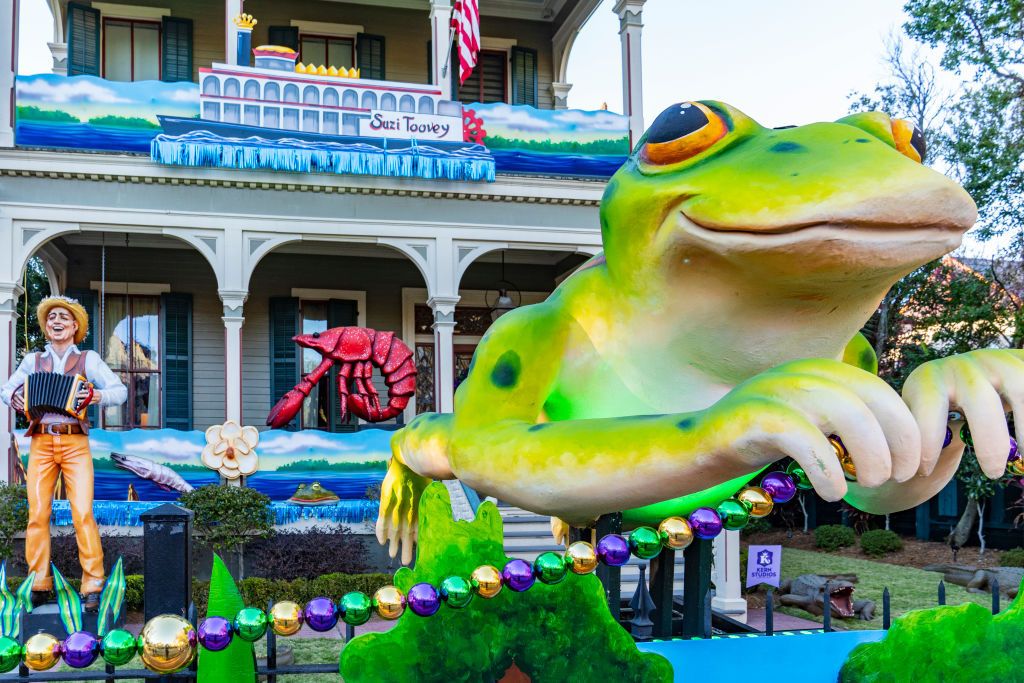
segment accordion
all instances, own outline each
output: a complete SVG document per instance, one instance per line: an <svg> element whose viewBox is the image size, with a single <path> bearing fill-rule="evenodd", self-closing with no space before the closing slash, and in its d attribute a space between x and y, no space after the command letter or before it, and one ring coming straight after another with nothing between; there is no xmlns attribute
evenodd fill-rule
<svg viewBox="0 0 1024 683"><path fill-rule="evenodd" d="M66 415L81 420L85 419L86 410L92 395L93 387L82 375L68 375L51 372L37 372L28 375L24 384L24 397L25 413L31 421L37 419L46 413L54 413ZM77 397L78 392L84 388L89 390L89 396L82 400Z"/></svg>

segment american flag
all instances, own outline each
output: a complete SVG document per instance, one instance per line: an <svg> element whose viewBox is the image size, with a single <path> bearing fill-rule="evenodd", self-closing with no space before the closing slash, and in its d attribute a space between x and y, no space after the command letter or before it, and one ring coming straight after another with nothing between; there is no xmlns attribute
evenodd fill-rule
<svg viewBox="0 0 1024 683"><path fill-rule="evenodd" d="M478 0L456 0L454 12L452 18L452 29L458 33L458 49L460 64L460 85L464 83L477 63L477 56L480 50L480 40Z"/></svg>

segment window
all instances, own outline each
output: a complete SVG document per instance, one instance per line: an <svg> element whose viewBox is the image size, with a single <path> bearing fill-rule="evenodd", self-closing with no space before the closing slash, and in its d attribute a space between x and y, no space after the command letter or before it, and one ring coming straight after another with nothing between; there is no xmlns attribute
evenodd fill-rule
<svg viewBox="0 0 1024 683"><path fill-rule="evenodd" d="M299 60L305 64L323 65L327 67L333 66L337 68L350 68L354 66L354 42L353 38L336 37L301 34L300 39Z"/></svg>
<svg viewBox="0 0 1024 683"><path fill-rule="evenodd" d="M482 103L507 102L507 73L508 53L502 50L482 50L478 56L478 63L464 83L458 89L458 99L462 102L478 102ZM457 79L458 65L456 61L453 77Z"/></svg>
<svg viewBox="0 0 1024 683"><path fill-rule="evenodd" d="M109 428L161 427L161 354L160 297L146 295L107 295L103 319L104 361L117 374L128 389L128 398L124 405L106 407L103 412L103 426Z"/></svg>
<svg viewBox="0 0 1024 683"><path fill-rule="evenodd" d="M144 21L129 19L105 19L103 21L103 71L105 79L123 81L159 80L161 59L161 24L157 22Z"/></svg>

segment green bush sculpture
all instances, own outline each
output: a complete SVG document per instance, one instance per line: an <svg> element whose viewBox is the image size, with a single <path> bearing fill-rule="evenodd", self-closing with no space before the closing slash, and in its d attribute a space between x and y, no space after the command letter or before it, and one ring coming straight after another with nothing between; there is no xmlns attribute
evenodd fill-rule
<svg viewBox="0 0 1024 683"><path fill-rule="evenodd" d="M535 683L587 680L598 681L671 681L673 667L660 655L640 653L628 633L611 618L601 584L595 576L570 574L555 586L538 582L521 594L506 588L490 600L475 596L469 606L454 610L443 603L436 614L423 618L407 610L393 630L383 633L365 633L352 640L342 651L340 670L346 683L375 683L417 681L490 682L501 678L513 663ZM509 559L503 551L502 521L497 507L488 502L481 505L473 522L453 521L447 489L436 482L423 491L420 508L419 542L415 569L401 568L395 576L395 585L405 593L416 583L427 582L437 587L446 577L456 575L467 579L477 566L488 564L501 569Z"/></svg>

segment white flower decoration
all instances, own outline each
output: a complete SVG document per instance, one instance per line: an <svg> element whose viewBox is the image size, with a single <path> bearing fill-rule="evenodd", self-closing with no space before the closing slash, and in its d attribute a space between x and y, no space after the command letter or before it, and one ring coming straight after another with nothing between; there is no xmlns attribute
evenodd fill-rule
<svg viewBox="0 0 1024 683"><path fill-rule="evenodd" d="M215 425L208 428L205 433L207 443L202 452L202 462L209 468L217 471L227 479L236 479L243 475L247 476L254 473L258 466L258 459L255 449L259 441L259 431L253 426L242 427L234 421L229 421L221 425Z"/></svg>

